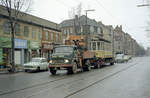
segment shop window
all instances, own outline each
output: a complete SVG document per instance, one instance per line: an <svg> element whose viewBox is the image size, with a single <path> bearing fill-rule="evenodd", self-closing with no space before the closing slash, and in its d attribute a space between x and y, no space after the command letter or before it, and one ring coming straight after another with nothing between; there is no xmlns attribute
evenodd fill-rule
<svg viewBox="0 0 150 98"><path fill-rule="evenodd" d="M15 27L15 35L20 36L20 24L16 24Z"/></svg>
<svg viewBox="0 0 150 98"><path fill-rule="evenodd" d="M28 26L24 26L24 36L27 37L29 36L29 30Z"/></svg>
<svg viewBox="0 0 150 98"><path fill-rule="evenodd" d="M3 30L4 34L10 34L10 25L8 21L5 21L3 24Z"/></svg>

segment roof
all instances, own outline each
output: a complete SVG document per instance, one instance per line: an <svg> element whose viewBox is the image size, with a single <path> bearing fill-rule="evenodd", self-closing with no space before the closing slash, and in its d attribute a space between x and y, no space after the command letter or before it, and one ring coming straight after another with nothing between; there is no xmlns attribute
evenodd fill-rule
<svg viewBox="0 0 150 98"><path fill-rule="evenodd" d="M60 30L58 28L58 24L44 19L37 17L26 13L20 12L24 15L23 16L18 18L18 20L26 23L37 25L42 27L49 28L55 30ZM0 6L0 15L1 17L5 17L8 18L8 13L5 7L1 5Z"/></svg>
<svg viewBox="0 0 150 98"><path fill-rule="evenodd" d="M72 26L74 25L74 19L69 19L67 20L63 20L65 21L61 22L59 26L61 27L59 28ZM86 17L87 16L83 15L79 17L75 22L76 25L79 25L80 22L80 25L86 25ZM97 22L93 19L87 18L87 25L98 26Z"/></svg>

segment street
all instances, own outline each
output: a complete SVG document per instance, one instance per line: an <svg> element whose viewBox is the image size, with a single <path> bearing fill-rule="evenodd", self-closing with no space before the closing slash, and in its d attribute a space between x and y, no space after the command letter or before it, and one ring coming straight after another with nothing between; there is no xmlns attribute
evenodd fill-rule
<svg viewBox="0 0 150 98"><path fill-rule="evenodd" d="M149 78L150 70L150 57L136 57L138 58L133 58L133 59L126 63L122 63L116 64L113 66L107 66L100 69L92 69L91 71L87 72L79 72L76 74L71 75L67 75L65 71L60 71L54 76L51 75L48 71L44 72L34 73L28 73L20 72L22 73L12 74L0 75L0 98L150 98L150 76Z"/></svg>

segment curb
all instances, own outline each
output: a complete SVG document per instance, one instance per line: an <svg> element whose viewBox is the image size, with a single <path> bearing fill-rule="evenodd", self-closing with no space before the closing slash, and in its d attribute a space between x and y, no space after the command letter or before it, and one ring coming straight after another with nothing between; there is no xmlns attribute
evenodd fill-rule
<svg viewBox="0 0 150 98"><path fill-rule="evenodd" d="M6 71L0 71L0 75L9 74L13 74L25 71L22 69L15 69L17 70L13 73L5 70Z"/></svg>

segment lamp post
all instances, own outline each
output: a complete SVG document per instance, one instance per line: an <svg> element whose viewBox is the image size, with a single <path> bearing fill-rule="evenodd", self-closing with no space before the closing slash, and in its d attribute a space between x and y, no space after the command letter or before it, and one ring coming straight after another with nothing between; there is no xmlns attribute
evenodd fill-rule
<svg viewBox="0 0 150 98"><path fill-rule="evenodd" d="M86 42L86 46L85 46L88 51L88 31L87 18L87 12L94 11L96 10L92 9L89 9L91 10L85 10L86 14L86 35L85 33L86 39L85 37Z"/></svg>

